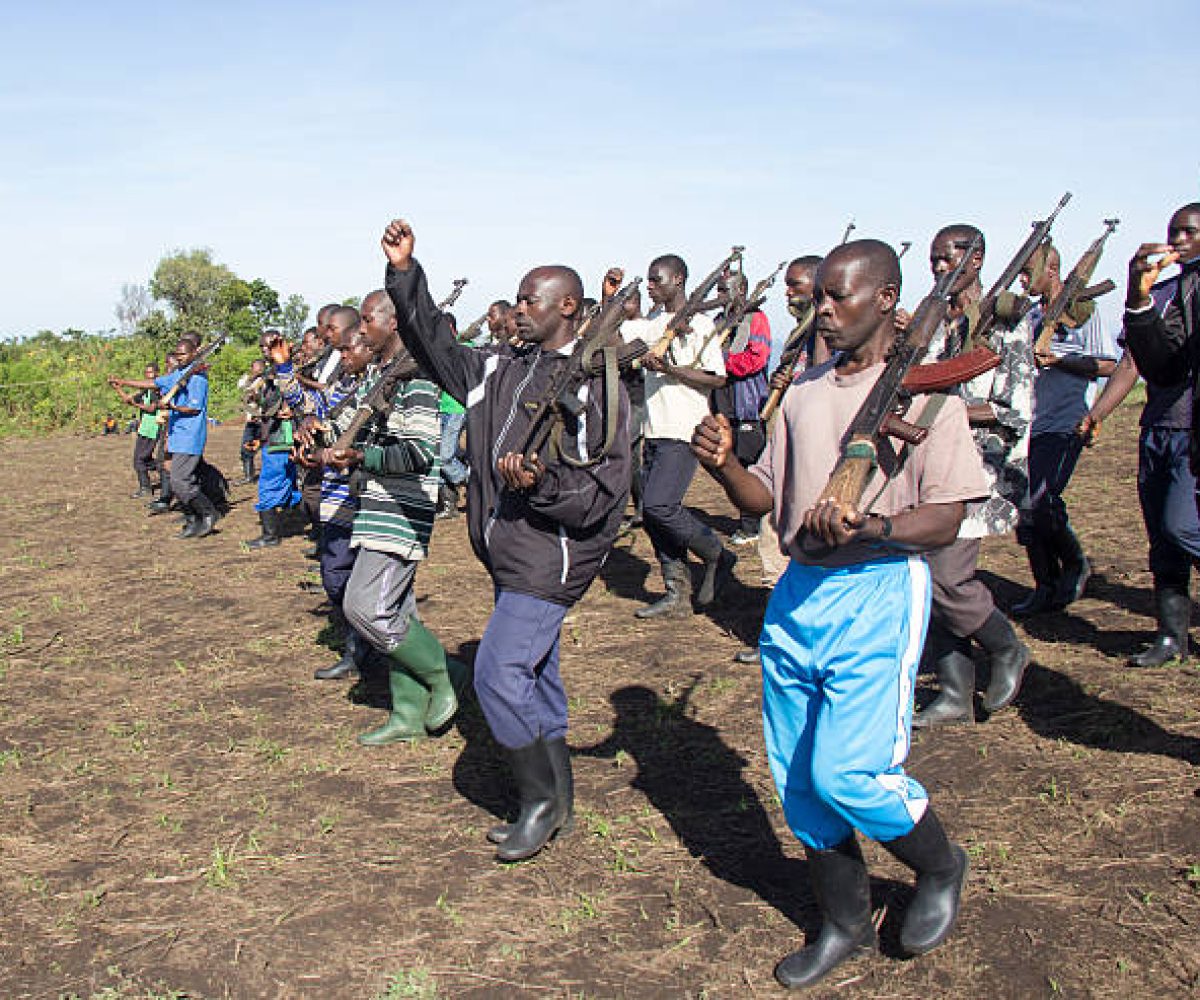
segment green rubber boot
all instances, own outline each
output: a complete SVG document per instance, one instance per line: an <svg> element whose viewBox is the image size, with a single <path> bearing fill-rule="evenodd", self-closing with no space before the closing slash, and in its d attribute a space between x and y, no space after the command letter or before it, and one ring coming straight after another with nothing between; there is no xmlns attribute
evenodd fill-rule
<svg viewBox="0 0 1200 1000"><path fill-rule="evenodd" d="M401 666L397 665L389 670L389 683L392 701L392 709L387 721L380 727L357 736L357 742L364 746L381 746L396 742L420 740L426 737L425 721L430 701L429 692L423 683Z"/></svg>
<svg viewBox="0 0 1200 1000"><path fill-rule="evenodd" d="M425 728L437 731L450 722L458 710L458 701L448 668L446 652L437 637L413 616L410 621L404 640L390 652L391 658L404 667L429 689L429 699L424 721Z"/></svg>

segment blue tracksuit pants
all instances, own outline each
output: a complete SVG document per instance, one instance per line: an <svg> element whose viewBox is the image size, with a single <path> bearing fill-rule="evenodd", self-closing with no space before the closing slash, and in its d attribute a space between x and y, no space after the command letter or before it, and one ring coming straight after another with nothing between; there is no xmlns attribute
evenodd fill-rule
<svg viewBox="0 0 1200 1000"><path fill-rule="evenodd" d="M928 806L926 790L902 770L910 744L913 690L930 609L930 579L927 564L918 557L899 556L840 568L814 567L792 561L774 589L766 613L760 643L762 664L764 729L769 762L789 827L803 843L818 850L841 844L855 829L880 842L908 834Z"/></svg>
<svg viewBox="0 0 1200 1000"><path fill-rule="evenodd" d="M547 741L566 736L568 725L568 701L559 670L559 641L562 623L569 608L528 595L499 589L494 609L477 650L474 668L476 694L493 736L501 746L512 749L525 746L540 738Z"/></svg>

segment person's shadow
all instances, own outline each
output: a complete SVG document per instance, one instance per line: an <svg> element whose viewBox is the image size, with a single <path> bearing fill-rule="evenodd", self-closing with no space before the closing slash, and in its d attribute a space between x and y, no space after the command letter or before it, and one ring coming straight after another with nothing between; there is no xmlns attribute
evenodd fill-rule
<svg viewBox="0 0 1200 1000"><path fill-rule="evenodd" d="M689 717L686 706L699 677L679 696L668 702L644 686L632 684L609 695L616 715L611 735L594 746L574 749L575 756L612 759L624 751L638 766L630 785L646 795L693 857L699 858L716 878L751 891L804 930L810 942L822 923L812 896L806 861L786 857L758 795L743 775L747 762L740 753L725 744L716 728ZM889 880L874 880L875 906L907 890Z"/></svg>
<svg viewBox="0 0 1200 1000"><path fill-rule="evenodd" d="M464 746L453 766L453 783L459 794L478 807L501 819L510 819L516 799L515 789L501 748L494 740L474 694L473 688L469 683L467 689L460 693L460 709L452 724L464 741ZM479 640L463 642L451 655L469 667L472 679Z"/></svg>
<svg viewBox="0 0 1200 1000"><path fill-rule="evenodd" d="M1140 713L1124 705L1087 693L1078 682L1063 674L1036 664L1031 664L1026 672L1016 707L1025 723L1041 736L1051 739L1063 738L1073 743L1108 751L1151 754L1170 757L1195 765L1200 763L1200 739L1170 732Z"/></svg>

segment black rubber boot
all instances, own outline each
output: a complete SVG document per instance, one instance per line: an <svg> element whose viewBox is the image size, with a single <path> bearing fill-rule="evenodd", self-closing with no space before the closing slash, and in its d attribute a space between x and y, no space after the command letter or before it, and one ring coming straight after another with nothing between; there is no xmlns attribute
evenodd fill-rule
<svg viewBox="0 0 1200 1000"><path fill-rule="evenodd" d="M1082 597L1091 574L1090 564L1083 551L1079 540L1069 525L1064 525L1054 533L1053 546L1062 566L1062 573L1056 585L1055 592L1056 602L1060 608L1065 608Z"/></svg>
<svg viewBox="0 0 1200 1000"><path fill-rule="evenodd" d="M138 468L135 470L138 482L138 489L130 497L134 499L153 494L153 489L149 473L149 471L143 468Z"/></svg>
<svg viewBox="0 0 1200 1000"><path fill-rule="evenodd" d="M990 714L997 712L1011 704L1019 692L1025 670L1030 661L1030 651L1020 640L1008 619L995 608L982 627L975 632L973 637L988 655L990 666L990 678L983 700L983 707Z"/></svg>
<svg viewBox="0 0 1200 1000"><path fill-rule="evenodd" d="M928 636L933 649L935 671L940 687L938 697L922 710L913 714L912 725L914 729L955 724L970 724L974 722L974 692L975 666L970 654L969 640L955 636L938 623L931 623Z"/></svg>
<svg viewBox="0 0 1200 1000"><path fill-rule="evenodd" d="M661 566L666 593L659 600L636 611L635 616L640 619L651 619L661 617L684 617L692 614L691 597L692 589L691 576L686 562L662 557Z"/></svg>
<svg viewBox="0 0 1200 1000"><path fill-rule="evenodd" d="M557 834L559 838L572 831L574 816L573 809L574 787L570 753L565 738L558 738L546 742L554 777L555 794L563 817L562 824ZM505 843L515 824L505 823L492 827L487 834L487 839L494 844Z"/></svg>
<svg viewBox="0 0 1200 1000"><path fill-rule="evenodd" d="M710 528L704 528L702 532L693 537L688 543L689 550L701 559L704 565L701 583L695 594L695 603L697 608L705 608L712 604L718 594L730 577L738 558L732 552L724 548L719 537Z"/></svg>
<svg viewBox="0 0 1200 1000"><path fill-rule="evenodd" d="M280 522L281 514L279 508L271 508L259 512L260 523L262 530L260 537L246 543L248 548L253 550L280 545Z"/></svg>
<svg viewBox="0 0 1200 1000"><path fill-rule="evenodd" d="M357 679L360 675L360 666L366 654L366 645L357 632L348 626L345 634L343 655L339 661L330 666L317 669L314 673L314 679L325 680Z"/></svg>
<svg viewBox="0 0 1200 1000"><path fill-rule="evenodd" d="M160 490L158 498L147 504L147 510L152 515L167 513L170 509L173 495L170 483L169 475L163 473L160 477Z"/></svg>
<svg viewBox="0 0 1200 1000"><path fill-rule="evenodd" d="M184 517L183 523L177 537L184 539L196 537L199 529L200 521L200 517L196 509L194 500L182 505L182 510Z"/></svg>
<svg viewBox="0 0 1200 1000"><path fill-rule="evenodd" d="M565 819L565 811L557 790L551 751L546 743L539 739L523 747L508 750L509 761L518 787L520 803L520 812L503 842L497 847L496 860L510 862L528 859L538 853L560 829Z"/></svg>
<svg viewBox="0 0 1200 1000"><path fill-rule="evenodd" d="M924 814L912 831L902 837L881 844L886 850L916 873L916 893L904 917L900 937L900 945L909 955L921 955L933 950L949 936L957 919L962 892L969 868L967 853L960 847L950 843L932 807L927 807Z"/></svg>
<svg viewBox="0 0 1200 1000"><path fill-rule="evenodd" d="M439 496L435 515L436 519L452 519L458 516L459 488L442 480L439 486Z"/></svg>
<svg viewBox="0 0 1200 1000"><path fill-rule="evenodd" d="M190 537L197 538L202 538L212 534L221 515L211 500L201 492L191 502L191 507L197 516L196 526L194 532Z"/></svg>
<svg viewBox="0 0 1200 1000"><path fill-rule="evenodd" d="M858 955L873 952L877 947L877 937L871 914L869 880L865 864L857 840L852 837L830 850L806 849L813 892L823 918L823 924L816 940L781 960L774 970L776 981L788 988L806 987L819 981L844 962Z"/></svg>
<svg viewBox="0 0 1200 1000"><path fill-rule="evenodd" d="M1015 617L1027 617L1061 609L1057 602L1058 581L1061 575L1057 558L1047 543L1042 538L1034 538L1025 548L1035 583L1035 588L1025 599L1012 606L1011 611Z"/></svg>
<svg viewBox="0 0 1200 1000"><path fill-rule="evenodd" d="M238 485L243 485L251 483L257 478L254 469L254 459L252 454L242 455L241 461L243 474L241 480L238 481Z"/></svg>
<svg viewBox="0 0 1200 1000"><path fill-rule="evenodd" d="M1191 603L1190 597L1186 590L1164 586L1155 589L1158 626L1155 641L1145 650L1129 659L1128 664L1135 667L1159 667L1174 660L1183 660L1187 659Z"/></svg>

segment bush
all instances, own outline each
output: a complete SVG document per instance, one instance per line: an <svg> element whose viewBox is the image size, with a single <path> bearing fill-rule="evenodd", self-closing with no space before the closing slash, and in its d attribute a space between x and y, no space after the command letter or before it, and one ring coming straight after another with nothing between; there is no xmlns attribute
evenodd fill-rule
<svg viewBox="0 0 1200 1000"><path fill-rule="evenodd" d="M166 350L163 340L140 335L119 337L79 334L61 337L45 333L24 343L0 343L0 437L68 430L83 433L98 433L105 416L111 413L123 419L129 414L105 380L111 375L140 379L146 364L155 360L161 367ZM211 369L209 415L223 421L235 417L240 409L240 396L235 382L248 368L251 360L259 355L257 345L227 344L213 361Z"/></svg>

